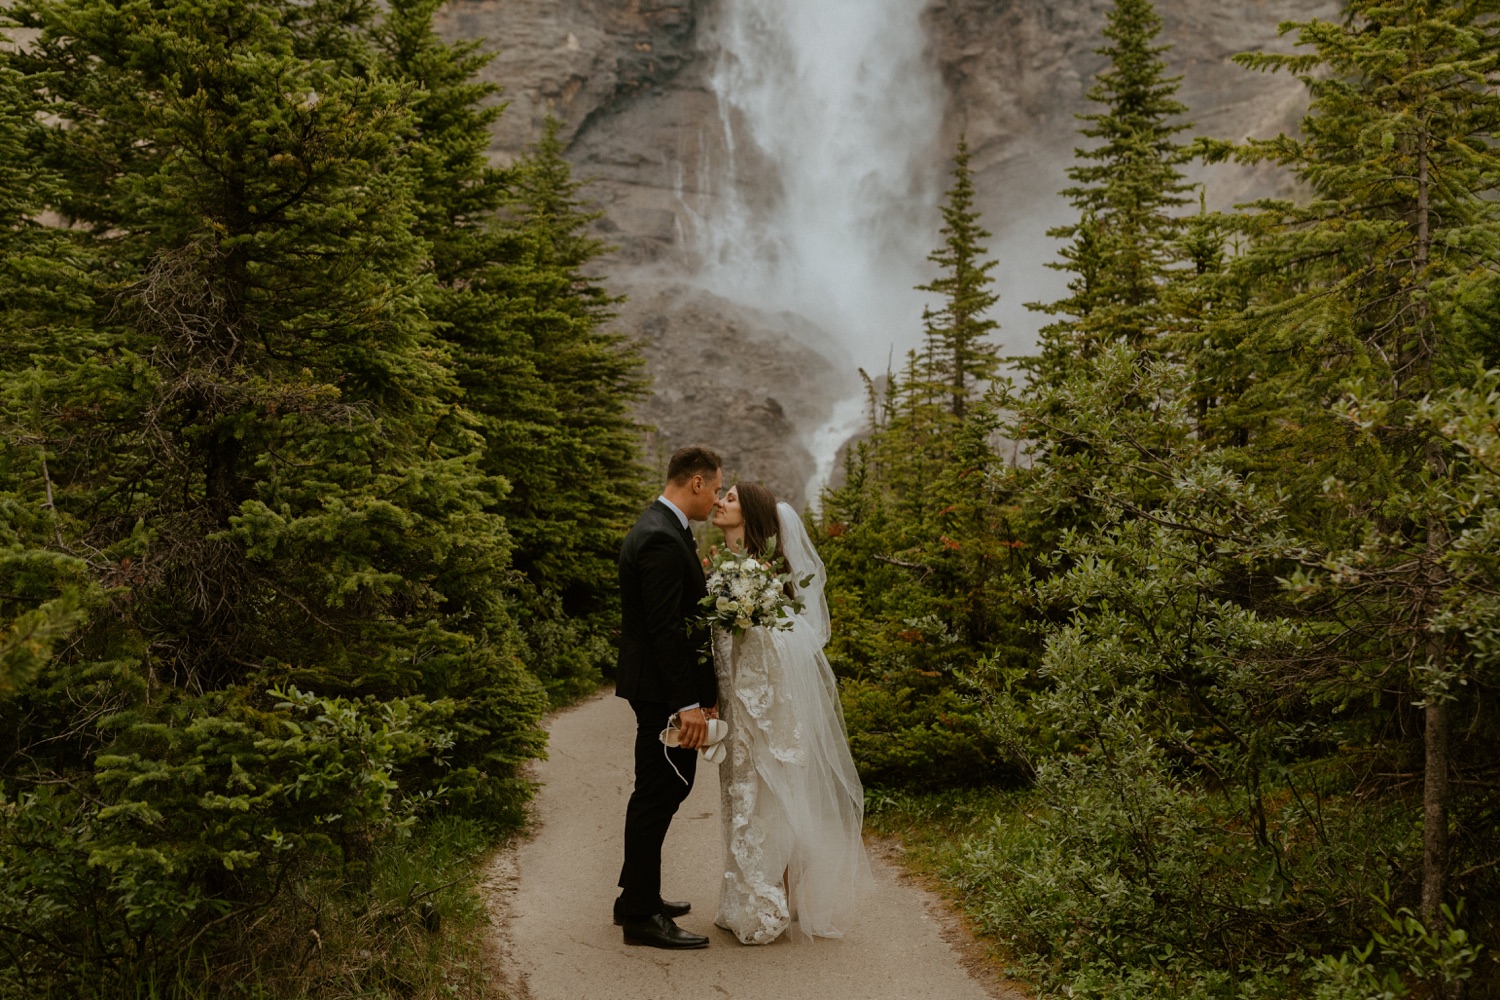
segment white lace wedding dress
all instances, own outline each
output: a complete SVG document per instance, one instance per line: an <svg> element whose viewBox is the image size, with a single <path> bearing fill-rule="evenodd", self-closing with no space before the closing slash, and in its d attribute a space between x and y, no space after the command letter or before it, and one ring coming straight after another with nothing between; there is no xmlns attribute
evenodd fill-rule
<svg viewBox="0 0 1500 1000"><path fill-rule="evenodd" d="M729 724L729 752L720 769L726 864L716 922L746 944L768 944L792 926L803 936L841 937L862 892L872 880L862 841L863 790L850 755L835 680L822 650L829 637L829 618L824 591L827 573L794 509L778 504L782 543L795 578L814 577L798 594L806 608L789 632L753 627L737 638L721 632L715 634L715 664L720 683L720 715Z"/></svg>

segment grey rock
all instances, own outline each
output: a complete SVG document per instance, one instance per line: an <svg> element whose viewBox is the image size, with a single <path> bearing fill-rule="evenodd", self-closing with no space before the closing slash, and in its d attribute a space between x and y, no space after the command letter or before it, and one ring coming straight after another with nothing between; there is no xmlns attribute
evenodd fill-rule
<svg viewBox="0 0 1500 1000"><path fill-rule="evenodd" d="M848 375L819 353L801 345L817 334L796 316L766 313L738 305L686 284L661 284L633 286L619 316L618 325L638 339L651 370L657 373L655 390L640 409L640 418L653 428L648 439L648 460L663 471L670 452L686 444L701 443L715 447L725 459L726 481L749 480L762 482L779 497L800 508L807 501L806 490L814 462L803 441L802 428L819 426L828 417L832 399L854 388Z"/></svg>

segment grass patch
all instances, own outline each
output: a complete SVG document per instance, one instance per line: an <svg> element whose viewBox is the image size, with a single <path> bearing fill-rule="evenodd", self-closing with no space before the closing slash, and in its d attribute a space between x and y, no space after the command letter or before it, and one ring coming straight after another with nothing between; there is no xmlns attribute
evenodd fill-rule
<svg viewBox="0 0 1500 1000"><path fill-rule="evenodd" d="M1025 823L1032 794L1026 792L977 789L949 789L928 793L872 788L866 792L866 830L878 836L896 839L904 847L903 866L926 881L928 887L955 905L962 914L966 928L976 935L992 963L1009 979L1031 983L1034 966L986 921L986 900L983 885L976 882L968 860L970 843L990 837L998 829L1014 829Z"/></svg>
<svg viewBox="0 0 1500 1000"><path fill-rule="evenodd" d="M317 1000L494 1000L484 960L485 908L477 887L493 842L481 826L464 818L436 818L408 842L391 844L372 858L368 893L359 901L342 899L337 886L329 886L320 898L299 901L285 915L291 919L275 964L281 967L275 990L267 998L302 997Z"/></svg>
<svg viewBox="0 0 1500 1000"><path fill-rule="evenodd" d="M873 788L866 791L866 828L879 835L899 837L913 855L923 858L924 864L934 864L955 854L958 842L968 836L988 828L1002 815L1015 811L1018 793L983 789L950 789L929 793Z"/></svg>

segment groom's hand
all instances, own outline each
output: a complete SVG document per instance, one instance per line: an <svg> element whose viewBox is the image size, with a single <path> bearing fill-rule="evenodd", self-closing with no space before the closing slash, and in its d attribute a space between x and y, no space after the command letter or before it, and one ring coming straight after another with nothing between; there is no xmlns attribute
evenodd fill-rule
<svg viewBox="0 0 1500 1000"><path fill-rule="evenodd" d="M703 708L697 708L679 713L679 722L680 732L679 743L682 748L690 750L696 750L702 747L707 734L707 718Z"/></svg>

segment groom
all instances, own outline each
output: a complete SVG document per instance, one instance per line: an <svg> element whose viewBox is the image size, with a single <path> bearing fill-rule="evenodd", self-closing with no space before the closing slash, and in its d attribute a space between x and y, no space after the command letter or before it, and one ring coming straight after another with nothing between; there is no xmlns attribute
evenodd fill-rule
<svg viewBox="0 0 1500 1000"><path fill-rule="evenodd" d="M664 902L660 895L662 845L673 815L692 787L698 754L718 702L717 682L712 663L699 661L707 649L707 633L689 624L701 612L699 601L707 594L705 578L688 522L709 517L722 487L721 457L704 446L689 446L671 455L663 493L641 516L624 541L619 560L622 625L617 674L617 695L630 701L637 723L634 747L635 785L626 810L624 861L618 883L622 891L614 905L615 922L622 925L625 944L677 949L707 947L708 938L680 929L672 919L689 911L690 903ZM680 713L680 748L666 749L658 738L673 713Z"/></svg>

